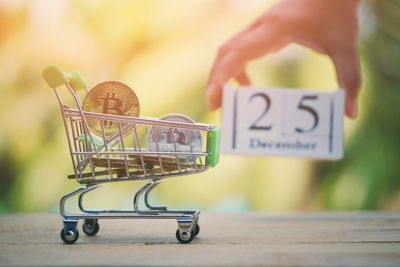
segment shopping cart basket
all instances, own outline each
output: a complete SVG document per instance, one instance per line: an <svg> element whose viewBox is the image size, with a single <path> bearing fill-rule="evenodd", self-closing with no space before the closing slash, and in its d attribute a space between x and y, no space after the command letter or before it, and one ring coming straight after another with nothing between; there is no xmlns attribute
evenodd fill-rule
<svg viewBox="0 0 400 267"><path fill-rule="evenodd" d="M63 228L61 232L61 239L66 243L71 244L76 242L79 237L77 226L79 219L83 219L83 232L89 236L94 236L99 230L98 219L176 219L178 224L176 238L182 243L190 243L199 232L200 228L198 223L199 211L183 210L170 210L163 206L154 206L149 203L149 194L164 178L193 174L206 171L210 167L216 166L219 158L219 132L216 126L198 123L188 123L169 121L148 117L131 117L83 111L78 91L83 89L87 91L86 84L77 72L63 72L57 65L51 65L44 69L43 75L49 86L53 88L60 105L74 171L74 174L68 176L84 186L62 197L60 203L60 212L63 218ZM95 210L85 208L83 204L83 196L106 183L127 181L146 180L149 181L134 194L133 208L129 210ZM189 142L190 150L184 152L174 149L166 151L159 149L147 150L145 137L150 131L154 133L164 128L178 130L185 135ZM112 134L105 134L103 126L100 138L92 133L87 120L96 121L101 125L111 122L118 126L116 132ZM67 213L65 207L66 201L73 196L78 196L78 202L79 214ZM203 144L200 151L193 150L190 143L192 131L200 132ZM63 102L62 95L59 87L64 85L74 99L74 108L70 107ZM146 209L139 208L139 201L143 195ZM158 148L157 138L154 139Z"/></svg>

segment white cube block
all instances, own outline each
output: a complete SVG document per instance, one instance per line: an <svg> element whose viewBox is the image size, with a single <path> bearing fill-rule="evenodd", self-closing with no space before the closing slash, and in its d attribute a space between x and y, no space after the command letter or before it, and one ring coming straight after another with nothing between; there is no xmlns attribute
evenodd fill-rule
<svg viewBox="0 0 400 267"><path fill-rule="evenodd" d="M321 159L339 159L343 157L343 127L344 105L344 90L338 90L332 93L295 89L262 89L246 87L240 87L236 89L226 85L223 96L222 129L222 153L268 156L294 156Z"/></svg>

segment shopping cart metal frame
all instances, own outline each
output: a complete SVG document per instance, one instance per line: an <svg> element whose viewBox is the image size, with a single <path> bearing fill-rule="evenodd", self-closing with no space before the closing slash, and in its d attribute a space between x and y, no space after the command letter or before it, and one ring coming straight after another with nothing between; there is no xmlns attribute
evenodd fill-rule
<svg viewBox="0 0 400 267"><path fill-rule="evenodd" d="M199 234L200 228L198 223L200 211L194 210L171 210L164 206L158 206L150 204L149 197L151 191L165 179L170 177L194 174L206 171L210 167L216 166L219 159L219 130L212 125L197 123L187 123L167 121L149 117L130 117L82 111L82 103L76 91L83 89L87 91L86 83L77 72L63 72L57 65L51 65L43 70L43 75L47 83L54 91L60 105L71 158L75 172L67 178L73 178L83 186L62 197L60 201L60 213L63 218L63 228L60 235L62 240L69 245L75 243L79 237L77 226L79 220L84 219L83 230L88 236L94 236L99 230L98 219L176 219L178 226L175 237L182 243L189 243ZM137 190L133 197L132 209L126 210L109 210L89 209L83 204L84 196L98 188L103 184L114 182L132 181L149 180L146 184ZM166 127L183 131L187 134L190 146L190 152L182 152L148 151L140 144L139 127L151 128L155 132L162 127ZM205 151L193 151L189 131L201 131L207 143ZM76 108L71 108L64 103L58 88L64 85L75 100ZM88 120L98 120L102 128L101 140L96 141L88 126ZM68 213L65 206L67 201L74 196L78 196L78 206L81 213ZM118 125L118 131L110 136L105 134L103 126L104 121L112 122ZM134 148L127 148L124 140L132 133ZM143 196L145 209L139 209L139 203ZM194 158L188 163L183 159ZM99 167L103 171L96 171ZM149 159L152 163L148 164Z"/></svg>

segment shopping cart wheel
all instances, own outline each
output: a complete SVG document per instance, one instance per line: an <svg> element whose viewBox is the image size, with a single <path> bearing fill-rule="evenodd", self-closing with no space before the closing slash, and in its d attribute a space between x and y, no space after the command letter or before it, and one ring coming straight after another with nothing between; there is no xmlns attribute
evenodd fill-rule
<svg viewBox="0 0 400 267"><path fill-rule="evenodd" d="M97 219L86 219L83 224L82 227L83 232L87 235L90 236L95 236L98 232L100 228L99 224Z"/></svg>
<svg viewBox="0 0 400 267"><path fill-rule="evenodd" d="M199 224L196 224L194 231L195 238L200 232L200 228Z"/></svg>
<svg viewBox="0 0 400 267"><path fill-rule="evenodd" d="M189 231L184 231L181 233L179 229L176 232L176 237L179 242L185 244L189 243L194 239L195 235L193 230Z"/></svg>
<svg viewBox="0 0 400 267"><path fill-rule="evenodd" d="M62 229L60 234L61 238L62 239L64 243L68 244L72 244L76 242L78 240L79 236L79 232L76 228L73 232L73 230L68 230L64 231L64 229Z"/></svg>

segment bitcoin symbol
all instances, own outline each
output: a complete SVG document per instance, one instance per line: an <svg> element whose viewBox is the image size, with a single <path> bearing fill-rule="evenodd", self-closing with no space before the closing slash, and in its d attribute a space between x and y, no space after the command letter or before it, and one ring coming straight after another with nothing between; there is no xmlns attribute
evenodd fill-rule
<svg viewBox="0 0 400 267"><path fill-rule="evenodd" d="M147 137L147 144L149 151L166 152L200 152L202 148L202 135L200 131L196 130L187 130L178 128L164 127L150 127ZM159 119L163 120L187 123L195 123L192 119L184 115L178 114L170 114L164 116ZM185 159L189 162L195 162L197 158L196 156L181 156L181 159Z"/></svg>
<svg viewBox="0 0 400 267"><path fill-rule="evenodd" d="M112 92L111 98L110 96L110 92L107 92L107 96L105 97L101 97L98 99L102 100L103 104L102 103L103 109L103 113L106 114L113 114L109 111L115 111L113 112L114 114L119 115L123 115L122 105L122 101L119 99L115 97L115 92ZM104 121L104 126L112 126L112 121Z"/></svg>
<svg viewBox="0 0 400 267"><path fill-rule="evenodd" d="M168 143L173 144L174 142L180 145L188 145L185 132L183 132L177 129L167 128L158 128L157 130L157 134L152 133L154 142L164 142L166 141Z"/></svg>
<svg viewBox="0 0 400 267"><path fill-rule="evenodd" d="M117 115L123 115L123 112L121 108L122 106L122 101L119 99L115 97L115 92L112 92L111 98L109 92L107 92L107 96L105 97L99 97L101 98L99 99L103 101L103 113L106 114L110 114L112 113L108 111L110 110L114 110ZM111 105L110 105L110 102L115 104Z"/></svg>
<svg viewBox="0 0 400 267"><path fill-rule="evenodd" d="M107 81L99 84L92 88L86 96L83 102L83 110L91 112L116 115L121 116L130 116L135 117L139 116L139 110L140 108L138 100L134 92L126 85L122 83L114 81ZM97 118L89 118L87 120L90 130L99 136L110 136L118 132L119 126L123 127L125 123L120 123L120 125L109 120L101 120Z"/></svg>

